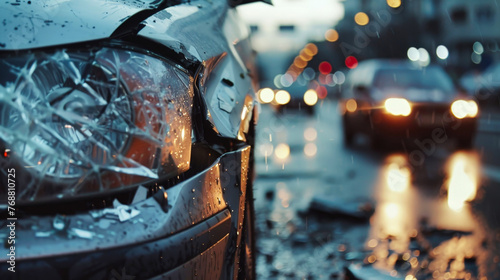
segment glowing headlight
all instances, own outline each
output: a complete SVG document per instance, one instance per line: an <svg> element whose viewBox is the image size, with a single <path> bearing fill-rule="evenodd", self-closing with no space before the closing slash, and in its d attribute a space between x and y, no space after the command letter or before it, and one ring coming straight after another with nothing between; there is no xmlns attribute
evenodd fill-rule
<svg viewBox="0 0 500 280"><path fill-rule="evenodd" d="M454 102L453 102L451 106L451 110L454 116L460 119L467 117L473 118L477 116L478 112L478 106L476 102L472 100L467 101L465 100L458 100Z"/></svg>
<svg viewBox="0 0 500 280"><path fill-rule="evenodd" d="M281 105L284 105L289 103L291 99L290 95L287 91L283 90L281 90L276 93L275 98L276 102Z"/></svg>
<svg viewBox="0 0 500 280"><path fill-rule="evenodd" d="M264 104L272 102L274 98L274 93L272 89L268 88L264 88L259 91L259 98L262 104L263 102Z"/></svg>
<svg viewBox="0 0 500 280"><path fill-rule="evenodd" d="M311 89L310 89L306 91L304 95L304 101L307 105L312 106L313 106L317 103L318 99L318 96L315 90Z"/></svg>
<svg viewBox="0 0 500 280"><path fill-rule="evenodd" d="M409 116L411 113L411 106L409 102L406 99L402 98L390 98L385 101L384 106L386 111L391 114L395 116Z"/></svg>
<svg viewBox="0 0 500 280"><path fill-rule="evenodd" d="M26 169L26 177L19 184L18 200L71 196L130 186L140 183L183 172L189 168L191 141L191 118L192 94L190 78L184 71L162 60L136 52L107 48L103 48L93 53L86 51L58 51L51 53L40 53L0 58L0 72L5 73L0 79L0 145L10 149L14 160Z"/></svg>

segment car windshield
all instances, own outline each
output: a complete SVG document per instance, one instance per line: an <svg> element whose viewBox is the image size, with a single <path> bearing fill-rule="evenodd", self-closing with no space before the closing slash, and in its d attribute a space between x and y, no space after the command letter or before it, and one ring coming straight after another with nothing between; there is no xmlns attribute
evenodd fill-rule
<svg viewBox="0 0 500 280"><path fill-rule="evenodd" d="M429 68L424 70L414 69L382 69L377 72L374 78L374 86L379 89L394 88L403 88L432 89L438 89L447 92L452 92L453 84L448 76L437 68Z"/></svg>

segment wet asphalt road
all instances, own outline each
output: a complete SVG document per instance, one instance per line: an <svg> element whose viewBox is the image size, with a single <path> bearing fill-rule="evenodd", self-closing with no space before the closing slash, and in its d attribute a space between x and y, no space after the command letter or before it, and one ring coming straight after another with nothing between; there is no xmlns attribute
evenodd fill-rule
<svg viewBox="0 0 500 280"><path fill-rule="evenodd" d="M343 146L340 118L335 100L318 104L316 115L296 114L275 114L271 107L263 105L257 132L255 198L257 241L257 272L259 279L336 279L341 278L358 279L500 279L500 156L500 119L497 114L483 114L474 149L467 151L457 151L453 140L434 146L428 146L423 164L418 164L407 157L417 146L386 147L383 151L372 151L368 141L361 136L353 148Z"/></svg>

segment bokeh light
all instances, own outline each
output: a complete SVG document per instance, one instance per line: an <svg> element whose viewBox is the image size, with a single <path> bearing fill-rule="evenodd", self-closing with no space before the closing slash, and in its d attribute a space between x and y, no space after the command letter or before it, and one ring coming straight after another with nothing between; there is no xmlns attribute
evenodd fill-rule
<svg viewBox="0 0 500 280"><path fill-rule="evenodd" d="M307 62L311 60L313 56L310 53L312 52L308 52L304 49L300 51L299 56L301 59Z"/></svg>
<svg viewBox="0 0 500 280"><path fill-rule="evenodd" d="M326 82L327 80L327 85L331 87L335 86L337 84L335 79L334 78L334 74L328 74L327 77Z"/></svg>
<svg viewBox="0 0 500 280"><path fill-rule="evenodd" d="M290 154L290 146L284 143L279 143L281 144L277 145L274 151L275 152L275 156L279 159L284 160L288 158Z"/></svg>
<svg viewBox="0 0 500 280"><path fill-rule="evenodd" d="M353 69L357 67L358 63L357 59L353 56L348 56L345 60L345 64L349 69Z"/></svg>
<svg viewBox="0 0 500 280"><path fill-rule="evenodd" d="M388 0L386 1L388 6L392 8L397 8L401 6L401 0Z"/></svg>
<svg viewBox="0 0 500 280"><path fill-rule="evenodd" d="M316 129L312 127L308 127L304 132L304 139L307 141L315 141L317 138L317 131Z"/></svg>
<svg viewBox="0 0 500 280"><path fill-rule="evenodd" d="M304 69L303 74L304 78L307 80L313 80L315 77L315 71L310 67L306 67L308 68Z"/></svg>
<svg viewBox="0 0 500 280"><path fill-rule="evenodd" d="M315 54L312 50L306 47L300 51L305 53L303 54L307 54L306 55L311 57L312 58Z"/></svg>
<svg viewBox="0 0 500 280"><path fill-rule="evenodd" d="M482 56L481 55L476 53L477 52L473 52L471 55L471 59L474 64L480 64L482 60Z"/></svg>
<svg viewBox="0 0 500 280"><path fill-rule="evenodd" d="M330 74L324 75L326 74L320 74L318 78L318 82L323 85L327 85L330 82L329 79Z"/></svg>
<svg viewBox="0 0 500 280"><path fill-rule="evenodd" d="M335 42L339 39L339 35L337 31L333 29L330 29L325 32L325 39L330 42Z"/></svg>
<svg viewBox="0 0 500 280"><path fill-rule="evenodd" d="M282 75L280 74L279 74L275 76L273 80L273 82L276 88L281 88L284 86L281 83L281 79Z"/></svg>
<svg viewBox="0 0 500 280"><path fill-rule="evenodd" d="M407 52L407 54L408 58L412 61L418 61L420 56L419 50L414 47L410 47Z"/></svg>
<svg viewBox="0 0 500 280"><path fill-rule="evenodd" d="M428 66L430 63L430 56L428 52L425 48L420 48L418 49L419 55L419 61L421 66Z"/></svg>
<svg viewBox="0 0 500 280"><path fill-rule="evenodd" d="M259 97L261 102L264 103L270 103L274 98L274 93L272 89L268 88L264 88L259 91Z"/></svg>
<svg viewBox="0 0 500 280"><path fill-rule="evenodd" d="M368 24L369 22L369 18L367 14L363 12L359 12L355 15L354 19L357 24L363 26Z"/></svg>
<svg viewBox="0 0 500 280"><path fill-rule="evenodd" d="M483 45L479 42L475 42L473 45L473 50L476 54L480 55L483 54L484 50L484 49Z"/></svg>
<svg viewBox="0 0 500 280"><path fill-rule="evenodd" d="M317 54L318 50L317 46L315 44L311 43L310 43L305 46L305 50L307 49L309 52L311 56L313 56Z"/></svg>
<svg viewBox="0 0 500 280"><path fill-rule="evenodd" d="M295 82L299 85L301 86L305 86L307 85L307 81L304 76L305 75L299 75L296 80Z"/></svg>
<svg viewBox="0 0 500 280"><path fill-rule="evenodd" d="M342 71L338 71L334 73L334 80L337 84L342 85L345 81L346 78L344 73Z"/></svg>
<svg viewBox="0 0 500 280"><path fill-rule="evenodd" d="M296 69L296 67L293 67L293 66L289 68L285 74L286 75L290 75L288 76L292 77L292 82L295 81L300 73L296 73L299 71L301 71L301 69Z"/></svg>
<svg viewBox="0 0 500 280"><path fill-rule="evenodd" d="M325 61L324 61L319 64L319 69L320 73L325 75L330 73L332 71L332 67L330 63Z"/></svg>
<svg viewBox="0 0 500 280"><path fill-rule="evenodd" d="M291 98L289 93L288 92L284 90L281 90L276 93L275 98L276 102L281 105L284 105L289 103Z"/></svg>
<svg viewBox="0 0 500 280"><path fill-rule="evenodd" d="M357 109L357 102L353 99L349 99L346 103L346 110L351 113L355 112Z"/></svg>
<svg viewBox="0 0 500 280"><path fill-rule="evenodd" d="M288 72L280 77L280 83L285 87L289 87L294 81L293 77Z"/></svg>
<svg viewBox="0 0 500 280"><path fill-rule="evenodd" d="M445 46L441 45L439 45L436 49L436 54L438 57L439 58L443 60L447 59L449 55L449 51L448 50Z"/></svg>
<svg viewBox="0 0 500 280"><path fill-rule="evenodd" d="M270 143L264 143L260 145L259 148L260 153L264 156L267 156L272 155L274 148L274 146Z"/></svg>
<svg viewBox="0 0 500 280"><path fill-rule="evenodd" d="M307 105L312 106L316 104L318 100L318 96L315 90L311 89L310 89L306 91L304 95L304 101Z"/></svg>
<svg viewBox="0 0 500 280"><path fill-rule="evenodd" d="M312 143L307 143L304 147L304 154L308 157L314 157L317 153L317 149L318 151L316 144Z"/></svg>
<svg viewBox="0 0 500 280"><path fill-rule="evenodd" d="M328 91L327 91L326 87L322 86L318 86L316 89L316 93L318 98L321 99L325 99L327 96L328 95Z"/></svg>
<svg viewBox="0 0 500 280"><path fill-rule="evenodd" d="M307 62L302 59L301 56L297 56L294 60L293 65L294 65L299 68L305 68L307 66Z"/></svg>

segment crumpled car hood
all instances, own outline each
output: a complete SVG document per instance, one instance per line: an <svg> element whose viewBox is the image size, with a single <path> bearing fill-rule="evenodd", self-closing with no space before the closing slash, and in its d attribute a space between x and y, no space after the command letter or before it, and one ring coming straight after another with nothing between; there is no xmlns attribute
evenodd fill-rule
<svg viewBox="0 0 500 280"><path fill-rule="evenodd" d="M182 1L142 0L50 0L43 1L12 0L0 3L0 19L2 23L0 27L0 50L16 50L29 49L68 44L108 38L126 21L134 15L140 12L149 10L153 12L167 6L177 4Z"/></svg>

